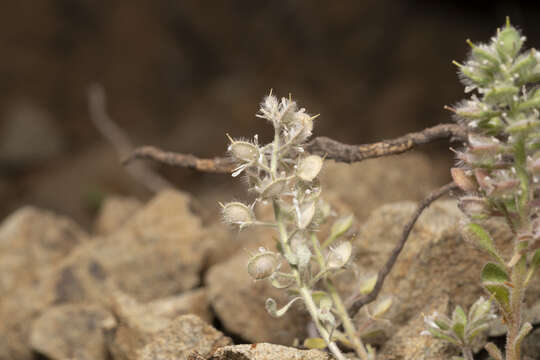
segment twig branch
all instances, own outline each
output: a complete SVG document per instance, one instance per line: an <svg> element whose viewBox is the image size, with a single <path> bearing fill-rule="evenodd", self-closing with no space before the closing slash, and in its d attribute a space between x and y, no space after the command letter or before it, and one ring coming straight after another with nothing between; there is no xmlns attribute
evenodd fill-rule
<svg viewBox="0 0 540 360"><path fill-rule="evenodd" d="M466 140L466 133L465 129L456 124L441 124L433 127L427 128L419 132L413 132L397 138L369 144L355 145L347 145L326 137L318 137L314 139L307 144L306 149L309 153L317 154L336 161L349 163L358 162L367 159L391 155L400 154L410 150L419 145L429 143L439 139L450 138L451 140Z"/></svg>
<svg viewBox="0 0 540 360"><path fill-rule="evenodd" d="M439 125L393 139L369 144L355 145L344 144L326 137L318 137L309 142L306 146L307 151L314 154L324 155L328 159L347 163L358 162L366 159L398 154L408 151L419 145L428 143L439 139L448 138L462 141L466 140L466 131L461 127L455 124L441 124ZM203 172L224 173L231 173L234 167L232 160L225 157L216 157L212 159L202 159L190 154L182 154L164 151L152 146L144 146L134 150L122 163L127 164L136 159L147 159L174 166L187 167Z"/></svg>
<svg viewBox="0 0 540 360"><path fill-rule="evenodd" d="M100 85L96 84L89 87L88 92L88 106L91 120L102 136L110 142L117 152L119 159L123 159L134 151L128 136L119 126L115 124L108 114L106 108L106 98L104 88ZM127 166L126 169L135 179L147 187L150 191L157 192L166 188L173 188L172 184L158 174L146 164L140 163Z"/></svg>
<svg viewBox="0 0 540 360"><path fill-rule="evenodd" d="M457 185L453 182L443 186L431 193L419 203L415 212L409 221L405 226L401 238L392 251L384 266L379 271L375 287L372 292L359 299L356 297L348 301L349 305L349 313L353 316L364 306L375 300L382 288L384 282L394 265L406 242L413 228L423 211L430 206L433 202L452 190L457 189Z"/></svg>
<svg viewBox="0 0 540 360"><path fill-rule="evenodd" d="M184 154L164 151L158 148L151 146L143 146L134 150L128 157L123 160L123 165L128 164L137 159L144 159L151 160L173 166L184 167L191 168L202 172L221 173L230 173L234 168L234 163L233 159L225 157L216 157L212 159L203 159L190 154Z"/></svg>

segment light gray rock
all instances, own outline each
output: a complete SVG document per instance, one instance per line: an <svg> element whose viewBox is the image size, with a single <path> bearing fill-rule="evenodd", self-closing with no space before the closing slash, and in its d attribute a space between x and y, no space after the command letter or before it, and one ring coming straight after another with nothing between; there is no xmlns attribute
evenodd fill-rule
<svg viewBox="0 0 540 360"><path fill-rule="evenodd" d="M137 352L147 344L155 333L168 327L178 315L194 314L200 317L209 324L212 320L207 297L207 291L203 288L182 293L181 295L160 299L147 303L140 303L128 295L116 289L111 289L111 308L118 321L118 326L107 331L107 341L109 349L115 359L135 359Z"/></svg>
<svg viewBox="0 0 540 360"><path fill-rule="evenodd" d="M98 305L80 304L69 304L50 307L33 322L30 338L30 345L33 351L43 355L52 360L74 359L83 360L107 360L107 354L103 328L111 326L115 323L115 318L107 311Z"/></svg>
<svg viewBox="0 0 540 360"><path fill-rule="evenodd" d="M32 207L23 207L16 211L5 219L0 225L0 293L5 297L15 288L27 284L40 282L50 268L54 266L77 246L88 241L88 236L79 226L67 218L42 210Z"/></svg>
<svg viewBox="0 0 540 360"><path fill-rule="evenodd" d="M258 343L254 344L238 345L227 346L220 348L211 356L210 360L329 360L334 359L328 353L317 350L300 350L295 348L272 344L266 343Z"/></svg>
<svg viewBox="0 0 540 360"><path fill-rule="evenodd" d="M219 348L233 343L230 339L195 315L182 315L177 318L166 328L154 334L147 345L139 352L137 360L187 360L190 355L195 352L203 357L211 354Z"/></svg>

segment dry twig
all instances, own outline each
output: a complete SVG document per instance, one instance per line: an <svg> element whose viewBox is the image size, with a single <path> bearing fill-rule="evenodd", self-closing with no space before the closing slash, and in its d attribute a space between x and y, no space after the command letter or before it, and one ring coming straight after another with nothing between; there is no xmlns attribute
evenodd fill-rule
<svg viewBox="0 0 540 360"><path fill-rule="evenodd" d="M379 271L375 287L370 293L359 299L356 297L349 300L349 313L353 316L365 305L369 304L376 299L388 274L389 274L404 246L415 224L422 213L426 209L436 200L452 190L457 189L457 185L453 182L443 186L431 193L419 203L415 212L409 221L405 226L401 238L392 251L384 266Z"/></svg>
<svg viewBox="0 0 540 360"><path fill-rule="evenodd" d="M357 162L367 159L403 153L419 145L445 138L462 141L466 139L466 131L461 127L455 124L442 124L429 128L427 128L419 132L410 133L397 138L369 144L355 145L344 144L326 137L317 137L306 145L306 150L314 154L318 154L335 161L348 163ZM212 159L202 159L190 154L182 154L164 151L158 148L150 146L144 146L134 150L122 163L126 164L136 159L147 159L174 166L187 167L203 172L224 173L230 173L234 167L232 160L225 157L216 157Z"/></svg>
<svg viewBox="0 0 540 360"><path fill-rule="evenodd" d="M120 160L132 153L134 148L125 132L115 124L108 114L106 108L106 99L105 92L102 86L96 84L89 87L88 92L88 103L90 118L98 130L114 147ZM157 192L163 189L174 187L168 181L158 174L146 164L140 163L131 165L126 167L127 171L138 181L144 185L153 192Z"/></svg>

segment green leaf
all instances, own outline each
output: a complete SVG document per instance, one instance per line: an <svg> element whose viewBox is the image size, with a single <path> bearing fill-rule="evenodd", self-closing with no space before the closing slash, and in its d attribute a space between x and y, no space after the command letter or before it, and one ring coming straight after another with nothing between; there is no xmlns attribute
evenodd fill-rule
<svg viewBox="0 0 540 360"><path fill-rule="evenodd" d="M360 284L360 288L359 290L360 294L364 295L368 294L372 292L375 286L377 281L378 275L374 275L366 279Z"/></svg>
<svg viewBox="0 0 540 360"><path fill-rule="evenodd" d="M476 223L470 222L465 228L467 237L471 240L481 249L485 251L493 257L498 263L504 264L504 260L502 258L499 254L494 245L494 241L486 230L480 225Z"/></svg>
<svg viewBox="0 0 540 360"><path fill-rule="evenodd" d="M509 281L509 276L505 270L500 265L493 263L487 263L482 270L482 274L481 277L483 282L498 283L503 283Z"/></svg>
<svg viewBox="0 0 540 360"><path fill-rule="evenodd" d="M373 310L372 316L376 319L378 318L388 311L392 304L392 298L388 297L377 303Z"/></svg>
<svg viewBox="0 0 540 360"><path fill-rule="evenodd" d="M464 311L461 306L458 305L454 310L453 314L452 315L452 321L455 323L460 323L464 325L467 323L467 317Z"/></svg>
<svg viewBox="0 0 540 360"><path fill-rule="evenodd" d="M458 345L459 345L459 343L456 339L437 330L432 328L428 328L427 330L431 333L432 336L439 339L444 340L453 344Z"/></svg>
<svg viewBox="0 0 540 360"><path fill-rule="evenodd" d="M452 329L454 333L459 339L464 340L465 332L465 326L463 323L457 322L452 326Z"/></svg>
<svg viewBox="0 0 540 360"><path fill-rule="evenodd" d="M484 316L490 312L491 306L491 301L487 300L482 297L480 297L471 307L469 311L469 315L468 317L471 324L471 325L477 321L481 320Z"/></svg>
<svg viewBox="0 0 540 360"><path fill-rule="evenodd" d="M324 339L320 338L316 337L318 338L306 338L303 343L303 346L309 349L322 349L326 348L327 345Z"/></svg>
<svg viewBox="0 0 540 360"><path fill-rule="evenodd" d="M489 283L484 283L484 287L493 297L505 313L510 313L510 293L508 289L505 285L501 284Z"/></svg>

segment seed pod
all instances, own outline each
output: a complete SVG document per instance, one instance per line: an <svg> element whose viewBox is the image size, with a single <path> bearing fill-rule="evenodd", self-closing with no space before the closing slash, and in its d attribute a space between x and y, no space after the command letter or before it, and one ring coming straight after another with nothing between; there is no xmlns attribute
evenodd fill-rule
<svg viewBox="0 0 540 360"><path fill-rule="evenodd" d="M343 242L333 249L331 248L328 256L327 263L328 268L333 269L338 269L344 266L348 261L351 256L352 252L352 246L350 242L347 241Z"/></svg>
<svg viewBox="0 0 540 360"><path fill-rule="evenodd" d="M260 152L258 146L247 141L235 140L229 137L231 144L229 145L228 150L234 158L247 162L253 162L257 160L260 156Z"/></svg>
<svg viewBox="0 0 540 360"><path fill-rule="evenodd" d="M259 253L258 253L251 258L248 263L248 273L253 279L258 280L264 279L269 277L274 274L277 269L279 262L278 255L272 252L268 251L264 251Z"/></svg>
<svg viewBox="0 0 540 360"><path fill-rule="evenodd" d="M255 218L254 214L251 208L240 202L230 202L223 206L222 213L225 222L232 225L237 224L245 224L253 222Z"/></svg>
<svg viewBox="0 0 540 360"><path fill-rule="evenodd" d="M309 226L315 214L315 210L316 210L314 201L309 201L309 202L302 204L299 208L299 212L297 215L298 219L297 220L298 228L300 229L304 229Z"/></svg>
<svg viewBox="0 0 540 360"><path fill-rule="evenodd" d="M311 155L301 160L298 166L297 175L300 178L305 181L310 182L317 177L321 170L323 165L323 159L319 156L315 155Z"/></svg>
<svg viewBox="0 0 540 360"><path fill-rule="evenodd" d="M261 197L264 198L270 198L278 196L284 192L286 188L287 183L287 179L278 179L274 181L269 181L265 184L263 186L260 190Z"/></svg>

